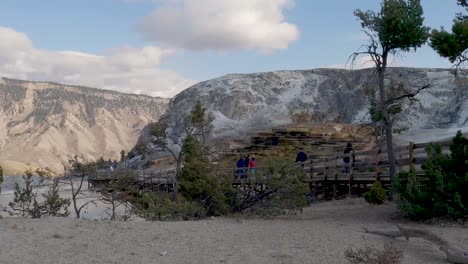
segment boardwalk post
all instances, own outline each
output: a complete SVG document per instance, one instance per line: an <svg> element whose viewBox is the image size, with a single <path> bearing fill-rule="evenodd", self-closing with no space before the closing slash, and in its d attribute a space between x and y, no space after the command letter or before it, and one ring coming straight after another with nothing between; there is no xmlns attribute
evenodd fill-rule
<svg viewBox="0 0 468 264"><path fill-rule="evenodd" d="M349 186L348 195L351 196L352 188L352 181L354 170L354 158L353 160L352 155L351 151L348 155L350 156L350 160L349 177Z"/></svg>
<svg viewBox="0 0 468 264"><path fill-rule="evenodd" d="M322 183L322 194L323 192L322 199L326 200L325 199L326 195L326 190L327 176L327 172L326 163L327 159L325 155L325 158L323 160L323 169L324 177Z"/></svg>
<svg viewBox="0 0 468 264"><path fill-rule="evenodd" d="M315 188L313 180L314 166L312 156L310 160L309 177L309 185L310 191L314 196L315 194Z"/></svg>
<svg viewBox="0 0 468 264"><path fill-rule="evenodd" d="M409 158L410 170L414 165L414 142L409 142Z"/></svg>
<svg viewBox="0 0 468 264"><path fill-rule="evenodd" d="M337 154L334 154L333 159L334 157L334 167L333 171L334 175L334 182L335 180L334 184L333 193L333 197L336 198L337 188L338 181L337 164Z"/></svg>

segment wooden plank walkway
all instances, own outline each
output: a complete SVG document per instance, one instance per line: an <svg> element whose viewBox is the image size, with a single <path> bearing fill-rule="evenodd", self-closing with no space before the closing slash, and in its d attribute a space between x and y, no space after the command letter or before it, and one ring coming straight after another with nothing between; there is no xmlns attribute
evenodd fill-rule
<svg viewBox="0 0 468 264"><path fill-rule="evenodd" d="M347 195L359 195L367 191L378 180L381 182L384 188L389 189L391 184L390 180L389 171L390 166L385 148L379 152L378 149L363 150L354 152L355 160L348 165L343 162L343 158L348 157L352 160L351 154L333 153L322 152L320 153L309 153L309 161L303 165L304 172L309 176L307 180L311 191L315 196L320 194L323 198ZM394 147L394 152L396 159L395 165L397 169L397 173L405 170L408 171L412 166L416 171L416 175L424 180L425 175L422 166L427 159L425 148L433 142L422 143L416 143L411 142L407 145ZM239 174L237 172L238 168L222 168L218 170L218 175L229 176L233 177L233 186L240 186L246 184L264 184L255 180L255 176L250 175L248 167L243 169L247 171L245 179L240 179ZM447 152L452 141L442 141L433 143L440 145L443 151ZM257 167L255 174L262 174L262 167ZM345 172L345 166L349 166L349 173ZM325 150L328 146L326 145L320 145ZM311 149L317 149L315 143ZM334 147L340 144L329 144ZM295 163L290 166L299 166Z"/></svg>
<svg viewBox="0 0 468 264"><path fill-rule="evenodd" d="M295 145L299 142L311 146L308 152L309 160L301 166L305 173L308 177L306 181L309 185L311 194L325 199L348 195L359 195L368 190L375 181L379 180L386 189L390 188L389 164L385 148L381 149L370 149L358 150L354 152L355 160L348 164L343 163L343 158L348 157L352 160L351 154L341 154L347 143L351 142L356 149L363 148L365 143L345 138L334 138L327 134L310 136L300 133L275 131L274 135L269 134L264 136L253 136L251 146L237 151L237 155L256 148L277 148L278 144ZM165 171L130 171L136 176L127 182L134 193L141 194L145 192L163 191L168 192L173 191L175 170ZM422 166L427 159L425 149L430 143L411 143L407 145L394 147L396 161L397 173L412 167L416 170L418 177L424 177ZM251 173L249 168L245 168L245 178L241 178L241 174L237 172L238 168L231 167L217 168L216 176L232 177L232 185L237 188L246 185L264 186L264 182L259 181L256 176L263 173L264 167L257 167L255 173ZM92 187L102 186L116 180L117 171L112 173L108 170L98 170L96 174L88 176L88 184ZM446 152L451 141L436 142ZM345 172L345 166L349 166L349 173ZM298 163L291 163L291 166L300 166Z"/></svg>
<svg viewBox="0 0 468 264"><path fill-rule="evenodd" d="M173 180L174 170L155 171L147 172L149 171L127 170L117 169L111 172L107 169L100 169L93 175L88 175L88 187L98 189L107 186L111 183L119 180L118 175L133 175L130 177L123 179L126 183L130 191L141 196L144 192L156 192L158 191L169 192L173 190Z"/></svg>

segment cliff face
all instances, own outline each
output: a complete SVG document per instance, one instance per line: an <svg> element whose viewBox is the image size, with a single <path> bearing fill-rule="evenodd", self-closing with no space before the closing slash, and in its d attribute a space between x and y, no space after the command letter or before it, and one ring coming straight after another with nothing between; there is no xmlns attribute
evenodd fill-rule
<svg viewBox="0 0 468 264"><path fill-rule="evenodd" d="M142 128L149 123L157 121L167 108L168 99L138 95L124 94L112 91L75 86L70 86L54 83L29 82L2 78L0 82L0 162L4 160L28 163L35 166L48 167L56 171L63 171L63 163L67 161L69 156L82 155L89 159L96 159L102 156L118 159L121 149L128 150L134 146Z"/></svg>
<svg viewBox="0 0 468 264"><path fill-rule="evenodd" d="M198 99L216 116L214 137L239 136L249 132L284 125L335 122L347 124L370 123L369 110L370 100L365 91L377 84L372 69L357 70L353 71L333 69L317 69L300 71L284 71L248 74L231 74L215 79L199 83L182 92L171 100L166 114L161 117L160 122L165 122L172 128L176 128L182 116L189 112ZM412 103L408 100L403 100L401 105L402 111L397 117L396 127L404 129L409 133L423 129L454 129L468 127L468 89L467 76L454 77L449 70L440 69L390 68L387 83L391 82L397 86L401 83L405 89L416 89L428 83L431 87L418 95L419 103ZM140 140L144 142L148 142L147 133L143 133Z"/></svg>

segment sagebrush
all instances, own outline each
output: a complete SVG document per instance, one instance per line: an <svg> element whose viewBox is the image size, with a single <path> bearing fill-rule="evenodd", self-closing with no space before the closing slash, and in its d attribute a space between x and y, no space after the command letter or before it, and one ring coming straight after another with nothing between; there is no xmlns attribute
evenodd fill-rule
<svg viewBox="0 0 468 264"><path fill-rule="evenodd" d="M382 187L382 185L380 181L376 181L370 189L369 191L364 194L364 197L367 202L373 204L382 204L387 198L386 190Z"/></svg>
<svg viewBox="0 0 468 264"><path fill-rule="evenodd" d="M395 247L391 244L385 244L383 248L384 249L380 249L366 245L365 247L357 249L348 248L345 252L345 257L350 264L398 264L402 263L404 256L403 252Z"/></svg>

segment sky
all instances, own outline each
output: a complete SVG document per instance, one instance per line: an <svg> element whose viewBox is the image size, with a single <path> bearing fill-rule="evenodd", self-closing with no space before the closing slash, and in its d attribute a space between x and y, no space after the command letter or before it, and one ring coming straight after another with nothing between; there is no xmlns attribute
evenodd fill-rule
<svg viewBox="0 0 468 264"><path fill-rule="evenodd" d="M330 67L345 68L348 56L366 42L359 23L352 13L355 9L379 11L380 1L374 0L145 0L2 0L0 4L0 76L36 81L50 81L108 89L129 93L145 94L153 96L172 97L182 90L198 82L232 73L245 73L281 70L297 70ZM426 26L433 28L450 28L455 14L461 11L454 0L421 0L423 6ZM451 66L447 60L439 57L430 47L424 46L415 53L407 53L392 59L392 66L447 68ZM354 68L368 67L364 60Z"/></svg>

